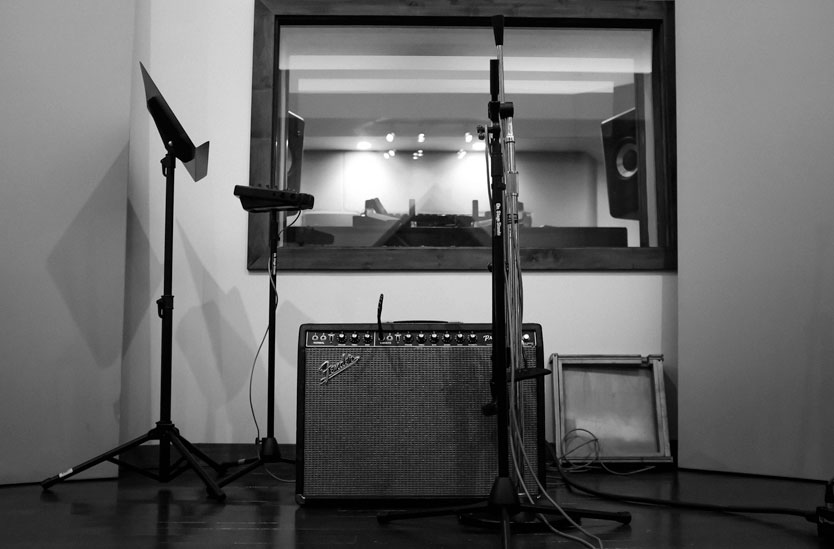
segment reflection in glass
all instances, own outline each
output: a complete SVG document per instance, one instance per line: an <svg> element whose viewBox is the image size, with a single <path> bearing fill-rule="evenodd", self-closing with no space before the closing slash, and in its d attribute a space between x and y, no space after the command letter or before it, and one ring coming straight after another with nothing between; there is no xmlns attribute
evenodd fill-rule
<svg viewBox="0 0 834 549"><path fill-rule="evenodd" d="M296 189L315 196L316 208L302 213L299 221L286 232L285 246L311 245L378 247L489 247L491 233L486 162L476 127L486 124L489 95L489 59L495 56L491 29L487 28L281 26L278 64L285 94L282 107L304 118L303 170ZM513 102L521 216L521 246L525 248L657 246L651 79L651 30L507 28L504 41L506 99ZM286 136L287 120L280 120Z"/></svg>

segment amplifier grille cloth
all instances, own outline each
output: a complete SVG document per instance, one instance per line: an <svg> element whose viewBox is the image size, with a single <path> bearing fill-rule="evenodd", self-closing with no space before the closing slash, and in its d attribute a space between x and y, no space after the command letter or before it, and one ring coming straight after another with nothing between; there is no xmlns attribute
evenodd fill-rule
<svg viewBox="0 0 834 549"><path fill-rule="evenodd" d="M306 349L303 424L303 498L466 498L487 496L497 472L496 416L483 416L480 408L490 401L491 347L467 347L351 348L317 347ZM539 470L536 387L541 378L517 383L522 394L524 446L535 471ZM323 385L319 368L324 361L339 362L347 352L361 359ZM536 348L524 347L526 365L536 366ZM536 491L532 473L527 472L524 479L532 491Z"/></svg>

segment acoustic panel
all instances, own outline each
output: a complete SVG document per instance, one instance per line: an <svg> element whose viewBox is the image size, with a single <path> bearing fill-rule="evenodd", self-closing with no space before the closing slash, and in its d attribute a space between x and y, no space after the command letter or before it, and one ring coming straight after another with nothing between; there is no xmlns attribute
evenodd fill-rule
<svg viewBox="0 0 834 549"><path fill-rule="evenodd" d="M663 374L663 358L659 355L554 355L550 358L557 415L555 421L557 452L561 459L578 462L672 462L670 446Z"/></svg>

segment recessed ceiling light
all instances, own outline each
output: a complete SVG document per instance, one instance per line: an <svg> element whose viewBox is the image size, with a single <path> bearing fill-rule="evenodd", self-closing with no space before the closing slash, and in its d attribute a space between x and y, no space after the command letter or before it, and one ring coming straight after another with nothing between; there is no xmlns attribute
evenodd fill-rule
<svg viewBox="0 0 834 549"><path fill-rule="evenodd" d="M372 145L370 142L366 141L361 141L357 143L357 149L362 150L367 150L371 149Z"/></svg>

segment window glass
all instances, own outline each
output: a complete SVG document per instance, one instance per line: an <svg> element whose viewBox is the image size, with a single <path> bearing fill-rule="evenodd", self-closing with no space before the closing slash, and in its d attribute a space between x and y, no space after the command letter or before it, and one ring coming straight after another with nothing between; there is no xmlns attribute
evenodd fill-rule
<svg viewBox="0 0 834 549"><path fill-rule="evenodd" d="M489 94L489 59L496 56L491 28L284 27L280 31L279 68L286 79L286 108L304 120L303 149L298 190L316 196L316 209L303 212L299 225L326 234L310 237L310 244L344 246L489 246L491 233L483 141L478 139L477 125L485 124ZM513 102L523 247L641 246L656 243L656 230L643 218L648 237L640 240L640 179L646 186L645 198L652 194L654 175L650 162L640 178L636 127L650 128L651 31L643 30L571 29L507 29L504 42L505 100ZM307 231L293 231L286 243L303 244ZM606 140L613 149L606 171Z"/></svg>
<svg viewBox="0 0 834 549"><path fill-rule="evenodd" d="M498 56L491 27L463 27L306 25L279 25L274 128L289 146L276 148L277 173L286 175L281 186L315 196L315 208L301 212L299 219L284 219L283 248L360 248L398 250L405 248L488 248L492 241L487 160L478 129L488 124L489 65ZM606 248L614 250L661 247L669 213L662 208L664 177L658 168L655 134L660 125L653 99L660 81L653 73L653 31L649 28L550 28L538 27L507 27L503 47L505 101L512 102L522 249Z"/></svg>

